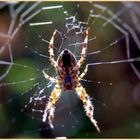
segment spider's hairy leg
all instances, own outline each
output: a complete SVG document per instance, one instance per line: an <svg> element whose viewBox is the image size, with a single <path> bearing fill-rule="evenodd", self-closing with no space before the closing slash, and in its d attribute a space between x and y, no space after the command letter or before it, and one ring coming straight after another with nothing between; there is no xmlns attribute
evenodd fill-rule
<svg viewBox="0 0 140 140"><path fill-rule="evenodd" d="M49 52L51 64L56 68L57 66L57 64L55 60L54 59L54 53L53 49L54 45L53 46L54 42L54 38L56 33L56 30L54 31L49 44Z"/></svg>
<svg viewBox="0 0 140 140"><path fill-rule="evenodd" d="M54 78L45 73L44 69L42 72L43 72L45 78L49 80L54 83L57 83L58 82L57 79Z"/></svg>
<svg viewBox="0 0 140 140"><path fill-rule="evenodd" d="M49 96L49 100L45 108L42 120L44 123L46 120L48 115L48 121L51 128L53 128L53 124L52 123L54 116L55 108L55 104L59 97L61 93L61 89L59 85L57 84L52 92L50 98Z"/></svg>
<svg viewBox="0 0 140 140"><path fill-rule="evenodd" d="M86 74L88 70L88 63L85 68L81 74L80 75L78 79L80 81Z"/></svg>
<svg viewBox="0 0 140 140"><path fill-rule="evenodd" d="M94 118L93 114L94 110L94 108L90 100L90 98L86 92L85 90L80 83L79 83L77 87L75 89L78 95L83 102L83 105L86 112L86 114L90 119L92 123L93 123L96 128L98 132L100 132L100 128L98 126L97 122Z"/></svg>
<svg viewBox="0 0 140 140"><path fill-rule="evenodd" d="M86 30L86 35L83 46L81 55L80 59L77 64L79 68L81 66L85 58L87 48L88 40L88 30Z"/></svg>

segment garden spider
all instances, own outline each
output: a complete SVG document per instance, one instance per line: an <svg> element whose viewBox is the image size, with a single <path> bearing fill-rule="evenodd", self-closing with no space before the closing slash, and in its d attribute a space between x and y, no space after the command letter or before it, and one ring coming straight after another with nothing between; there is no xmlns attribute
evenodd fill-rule
<svg viewBox="0 0 140 140"><path fill-rule="evenodd" d="M80 76L78 76L78 71L83 62L84 61L87 48L88 38L88 30L86 31L86 35L83 46L80 60L78 62L74 55L71 51L67 49L63 50L56 61L54 59L53 45L54 39L56 32L56 30L55 30L51 38L49 46L49 52L51 64L55 67L57 74L57 79L54 78L45 73L44 69L43 72L45 78L50 80L54 83L56 84L56 85L49 98L49 100L45 108L42 120L44 123L46 120L48 115L48 119L50 127L53 128L53 124L52 123L54 116L55 108L55 104L58 99L60 95L62 90L75 90L77 94L83 102L83 105L87 115L96 128L99 133L100 131L100 130L97 124L97 122L94 118L93 114L94 108L90 100L90 98L83 87L82 86L79 81L84 77L87 72L88 68L88 66L87 64L84 70Z"/></svg>

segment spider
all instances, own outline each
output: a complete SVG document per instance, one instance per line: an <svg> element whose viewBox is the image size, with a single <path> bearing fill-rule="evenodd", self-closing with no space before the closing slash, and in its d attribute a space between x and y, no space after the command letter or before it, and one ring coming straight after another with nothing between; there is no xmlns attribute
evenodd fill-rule
<svg viewBox="0 0 140 140"><path fill-rule="evenodd" d="M53 65L55 69L57 74L57 78L50 77L48 74L47 75L43 69L43 71L44 77L49 80L56 84L54 89L52 92L48 102L45 107L43 116L42 121L45 122L48 117L48 122L51 128L53 128L53 126L52 122L54 117L55 107L56 102L58 99L60 95L62 90L66 91L67 90L75 90L77 94L82 101L83 102L83 106L86 112L86 114L90 119L96 128L98 132L100 132L100 128L98 127L97 122L94 118L93 111L94 113L94 108L90 100L90 98L86 91L82 86L80 83L80 80L84 77L88 70L88 66L87 64L83 72L78 76L78 71L80 67L84 61L86 53L88 41L88 30L86 30L86 36L83 45L81 56L78 62L74 55L70 50L66 49L63 50L60 54L56 62L54 59L54 55L53 46L54 38L56 34L56 30L55 29L51 38L49 46L49 51L50 61L52 65Z"/></svg>

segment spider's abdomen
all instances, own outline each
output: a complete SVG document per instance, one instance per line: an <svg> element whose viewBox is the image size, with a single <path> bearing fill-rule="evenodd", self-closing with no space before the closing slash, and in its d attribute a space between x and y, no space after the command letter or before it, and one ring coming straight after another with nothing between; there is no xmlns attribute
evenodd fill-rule
<svg viewBox="0 0 140 140"><path fill-rule="evenodd" d="M59 83L62 89L63 88L65 90L72 90L76 87L78 80L77 82L78 72L77 61L72 52L66 49L59 55L57 62L58 66L57 71L57 76L60 82Z"/></svg>

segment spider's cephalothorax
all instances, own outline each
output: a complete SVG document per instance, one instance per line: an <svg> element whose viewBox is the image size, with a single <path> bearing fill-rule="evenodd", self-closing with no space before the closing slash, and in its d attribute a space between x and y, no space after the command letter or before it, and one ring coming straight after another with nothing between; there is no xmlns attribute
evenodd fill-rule
<svg viewBox="0 0 140 140"><path fill-rule="evenodd" d="M57 61L58 67L56 68L57 74L57 79L58 77L60 87L65 90L71 90L75 89L76 85L77 87L78 82L79 81L75 79L78 79L78 70L77 61L73 53L69 50L65 49L66 50L63 50L61 54L59 56Z"/></svg>
<svg viewBox="0 0 140 140"><path fill-rule="evenodd" d="M57 61L54 60L53 45L54 39L56 32L55 30L50 41L49 47L49 51L51 64L55 67L57 74L57 78L50 77L50 76L45 73L45 71L43 71L45 78L50 80L54 83L56 84L54 89L52 92L48 102L45 108L43 116L42 121L45 122L48 116L48 120L51 127L53 128L53 124L52 123L54 116L55 108L55 104L58 99L60 95L62 90L75 90L80 99L82 100L84 108L86 112L86 114L90 119L96 128L99 133L100 131L100 130L95 119L94 118L94 108L90 100L90 98L88 94L87 94L85 90L80 83L80 80L84 77L87 72L88 68L88 66L87 64L83 72L79 75L78 76L78 71L83 62L84 61L87 48L88 38L88 29L86 32L86 36L84 41L81 56L81 58L77 61L74 55L70 50L66 49L62 51L57 60Z"/></svg>

